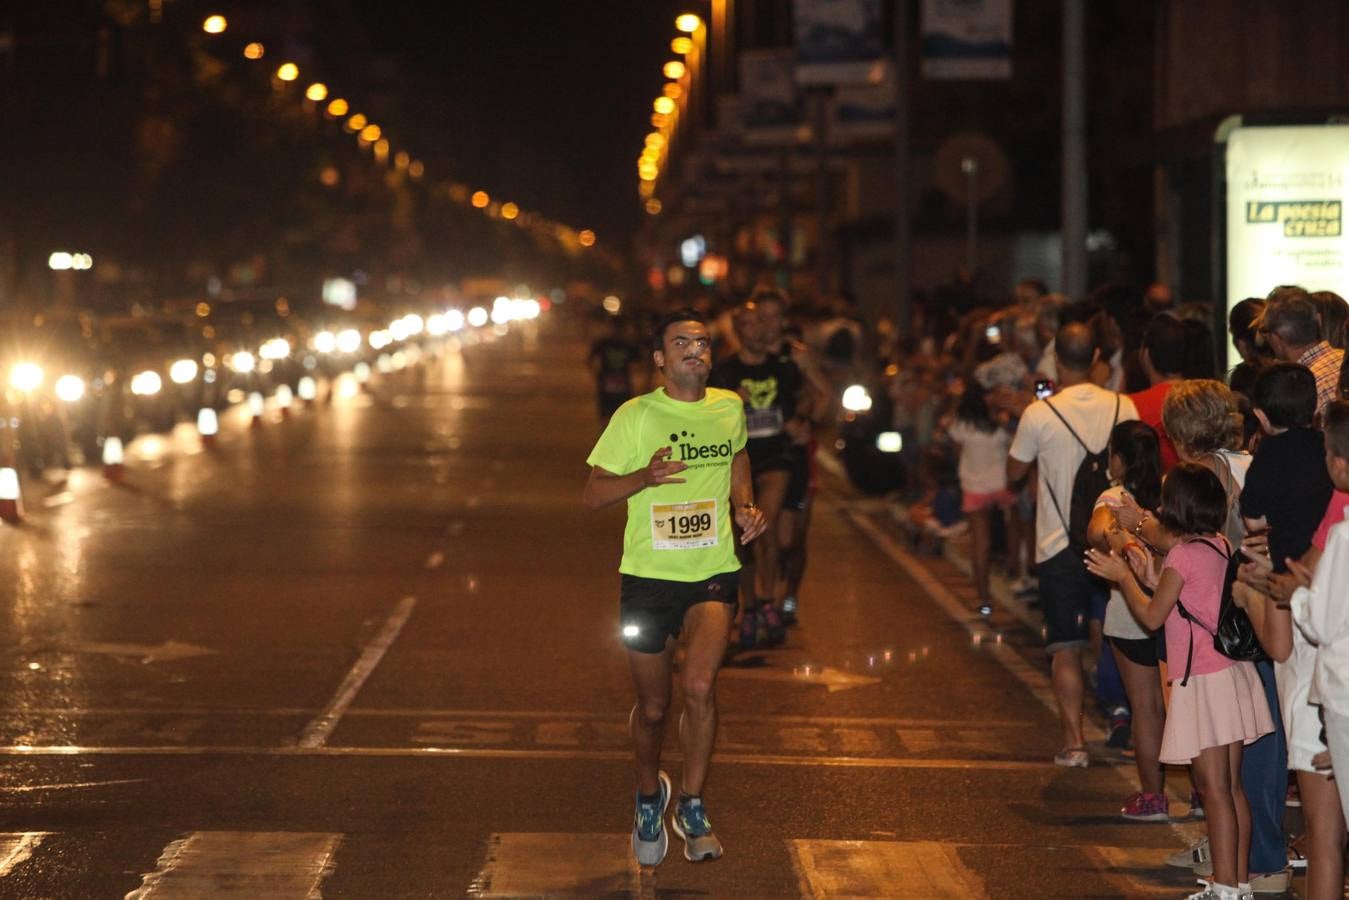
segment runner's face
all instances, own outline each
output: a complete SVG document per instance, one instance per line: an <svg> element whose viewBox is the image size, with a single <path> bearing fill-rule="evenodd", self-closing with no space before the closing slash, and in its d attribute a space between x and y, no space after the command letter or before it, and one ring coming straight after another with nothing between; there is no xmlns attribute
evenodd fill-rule
<svg viewBox="0 0 1349 900"><path fill-rule="evenodd" d="M711 364L710 337L706 327L699 322L688 321L671 324L666 330L663 342L663 349L655 363L664 371L666 378L683 382L705 382L710 372Z"/></svg>
<svg viewBox="0 0 1349 900"><path fill-rule="evenodd" d="M759 313L760 333L764 343L771 348L775 347L782 342L784 323L783 310L776 302L764 302L759 305Z"/></svg>

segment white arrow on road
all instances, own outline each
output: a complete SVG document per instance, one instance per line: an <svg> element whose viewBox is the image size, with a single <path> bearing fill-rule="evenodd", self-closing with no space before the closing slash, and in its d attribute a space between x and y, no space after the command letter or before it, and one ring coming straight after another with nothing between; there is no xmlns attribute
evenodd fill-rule
<svg viewBox="0 0 1349 900"><path fill-rule="evenodd" d="M765 667L755 668L726 667L720 670L720 674L724 677L799 683L811 685L824 685L830 693L878 683L882 680L877 677L859 675L828 667L801 666L789 671Z"/></svg>
<svg viewBox="0 0 1349 900"><path fill-rule="evenodd" d="M179 660L214 654L219 651L196 645L170 640L158 645L98 642L79 642L68 645L64 648L70 652L99 654L113 656L139 658L142 664Z"/></svg>

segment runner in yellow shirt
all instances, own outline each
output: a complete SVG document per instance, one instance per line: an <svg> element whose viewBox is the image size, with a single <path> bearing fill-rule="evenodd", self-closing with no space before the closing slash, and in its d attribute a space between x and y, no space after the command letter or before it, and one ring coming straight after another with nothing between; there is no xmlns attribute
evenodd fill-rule
<svg viewBox="0 0 1349 900"><path fill-rule="evenodd" d="M733 392L705 387L711 370L710 336L703 316L688 308L663 317L654 334L654 363L664 374L666 386L629 400L617 410L586 461L592 467L583 500L593 510L627 500L627 517L621 565L621 628L638 699L630 717L637 778L637 802L631 846L640 865L661 863L669 845L663 819L672 794L670 778L658 766L671 693L674 647L681 633L687 632L686 653L681 670L685 703L679 726L684 759L683 786L672 820L690 861L714 859L723 853L703 807L701 793L714 743L717 721L715 682L736 610L739 566L733 542L732 515L746 544L764 531L766 520L754 503L742 399Z"/></svg>

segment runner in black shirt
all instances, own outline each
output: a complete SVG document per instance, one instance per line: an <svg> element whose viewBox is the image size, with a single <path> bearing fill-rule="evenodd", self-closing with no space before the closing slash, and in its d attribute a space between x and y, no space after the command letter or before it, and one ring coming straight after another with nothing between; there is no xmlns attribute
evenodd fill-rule
<svg viewBox="0 0 1349 900"><path fill-rule="evenodd" d="M634 368L641 362L641 356L636 346L624 336L625 322L615 317L609 317L606 333L593 343L588 356L588 364L596 380L598 414L602 424L606 424L618 407L635 394L633 374Z"/></svg>
<svg viewBox="0 0 1349 900"><path fill-rule="evenodd" d="M786 635L780 608L783 599L778 526L781 511L791 480L796 458L788 425L799 421L804 376L793 361L777 352L781 345L779 335L773 337L778 343L770 348L759 308L751 301L736 312L735 327L743 349L716 364L709 384L737 391L744 400L748 438L747 446L757 501L768 524L762 539L753 546L754 566L753 591L741 623L741 647L754 647L762 624L768 644L780 643Z"/></svg>

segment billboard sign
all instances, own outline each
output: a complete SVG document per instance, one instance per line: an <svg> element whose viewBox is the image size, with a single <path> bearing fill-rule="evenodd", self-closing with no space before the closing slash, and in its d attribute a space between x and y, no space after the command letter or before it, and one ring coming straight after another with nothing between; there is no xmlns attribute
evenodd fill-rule
<svg viewBox="0 0 1349 900"><path fill-rule="evenodd" d="M1225 159L1226 191L1226 296L1227 310L1246 297L1265 297L1274 286L1299 285L1311 291L1326 290L1349 296L1349 244L1344 227L1346 180L1349 176L1349 124L1320 125L1238 126L1227 132ZM1240 361L1234 348L1228 345L1228 366Z"/></svg>
<svg viewBox="0 0 1349 900"><path fill-rule="evenodd" d="M1004 80L1011 77L1012 14L1011 0L924 0L922 10L922 75L929 79L970 80Z"/></svg>
<svg viewBox="0 0 1349 900"><path fill-rule="evenodd" d="M883 25L881 0L794 0L793 10L797 60L796 79L803 86L825 86L878 83L883 75L882 63L887 55Z"/></svg>

